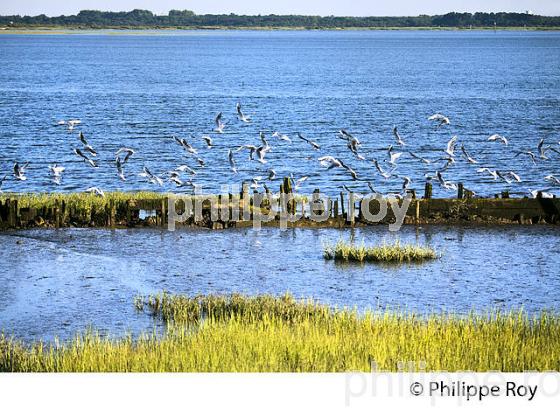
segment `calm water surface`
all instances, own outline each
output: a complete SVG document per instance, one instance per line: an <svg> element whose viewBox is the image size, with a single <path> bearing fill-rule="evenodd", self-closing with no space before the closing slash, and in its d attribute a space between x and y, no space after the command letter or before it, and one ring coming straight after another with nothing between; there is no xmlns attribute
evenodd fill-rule
<svg viewBox="0 0 560 410"><path fill-rule="evenodd" d="M336 132L345 127L362 141L362 153L369 159L387 160L386 147L394 142L391 129L396 124L407 145L401 150L415 152L433 160L441 157L449 139L454 133L480 163L474 167L461 160L444 174L446 179L463 183L483 196L500 192L507 186L475 171L479 165L518 173L524 181L506 188L522 195L530 188L553 188L542 177L559 171L560 155L550 152L550 159L533 165L526 156L515 157L515 150L535 148L540 139L560 148L560 32L470 32L398 31L322 32L180 31L171 33L141 32L131 36L102 31L87 35L0 35L0 175L11 171L14 161L30 162L27 181L6 180L4 191L80 191L95 184L106 190L175 189L172 184L157 188L137 176L144 165L161 174L185 163L197 167L194 158L185 156L171 138L174 134L189 139L207 164L193 179L208 190L217 190L221 184L245 181L274 167L279 175L312 176L301 191L310 192L317 187L332 194L338 192L342 183L365 193L368 179L382 192L400 190L402 179L383 180L375 171L370 161L356 161ZM247 161L246 152L237 154L239 174L231 174L226 159L228 149L243 144L259 144L258 131L269 133L277 130L293 137L298 130L321 144L321 151L313 152L300 140L290 144L270 139L273 148L265 165ZM425 174L438 167L423 165L405 153L401 158L396 173L413 178L412 188L422 188ZM72 148L81 146L76 137L80 129L99 152L100 168L93 170L73 155ZM351 181L346 173L336 170L322 172L316 159L323 154L337 155L354 168L364 181ZM125 169L126 183L117 179L113 153L124 144L139 151ZM67 168L60 187L50 182L47 166L55 161ZM437 111L450 116L453 125L438 130L425 119ZM71 133L53 125L60 119L81 118L82 124ZM227 124L224 135L212 134L214 115L222 111ZM240 123L235 116L235 105L239 100L253 120L252 124ZM494 132L508 137L510 147L485 141ZM214 137L215 147L209 151L200 137L206 133ZM436 190L435 195L453 195Z"/></svg>
<svg viewBox="0 0 560 410"><path fill-rule="evenodd" d="M133 299L135 295L166 291L187 294L241 292L250 294L291 292L298 297L311 297L332 305L357 307L361 309L384 307L409 309L422 313L445 310L458 312L483 311L493 308L523 308L529 312L560 309L560 231L555 227L540 226L483 228L435 227L406 227L397 234L388 233L385 226L351 230L320 229L264 230L233 229L217 233L205 230L180 230L173 232L145 229L123 230L86 229L36 230L0 234L0 329L26 339L50 339L56 335L66 338L90 325L113 335L152 329L154 324L147 316L134 312ZM418 265L341 264L323 260L323 243L341 238L374 244L397 239L407 242L433 245L442 255L441 259Z"/></svg>

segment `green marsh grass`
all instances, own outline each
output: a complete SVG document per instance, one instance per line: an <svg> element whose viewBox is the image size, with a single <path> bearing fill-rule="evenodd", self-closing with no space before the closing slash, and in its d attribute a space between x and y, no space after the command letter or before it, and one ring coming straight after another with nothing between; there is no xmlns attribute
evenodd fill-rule
<svg viewBox="0 0 560 410"><path fill-rule="evenodd" d="M329 243L325 244L323 250L324 258L328 260L366 262L381 262L390 263L395 262L399 263L406 262L418 262L439 258L437 253L432 247L407 244L401 244L398 240L391 244L385 244L374 246L366 246L363 242L359 244L350 243L343 240L340 240L333 245Z"/></svg>
<svg viewBox="0 0 560 410"><path fill-rule="evenodd" d="M402 362L424 362L428 371L446 370L451 371L467 370L480 371L497 370L513 372L528 370L560 370L560 316L544 312L534 316L518 311L468 315L436 314L421 316L412 313L387 311L358 313L354 310L330 308L312 301L299 301L288 295L282 297L264 296L251 297L239 295L190 297L163 294L135 300L137 310L165 321L167 325L163 334L147 334L137 338L127 337L111 339L91 331L64 343L45 344L39 342L29 345L4 337L0 337L0 370L22 372L192 372L339 372L353 370L370 371L373 360L379 370L397 371Z"/></svg>

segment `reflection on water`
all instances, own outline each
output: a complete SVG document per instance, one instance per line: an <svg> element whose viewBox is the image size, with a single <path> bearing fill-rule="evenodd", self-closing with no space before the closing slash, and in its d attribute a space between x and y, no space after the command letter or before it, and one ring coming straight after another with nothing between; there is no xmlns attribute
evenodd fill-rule
<svg viewBox="0 0 560 410"><path fill-rule="evenodd" d="M389 233L385 226L348 230L324 229L264 230L234 229L218 232L203 230L180 230L173 232L148 229L123 230L87 229L33 230L0 234L0 330L27 339L51 339L55 334L65 338L90 325L113 335L150 329L155 325L147 316L134 313L133 296L165 290L189 294L220 292L268 293L281 294L288 291L299 297L312 297L333 305L366 308L386 307L411 309L422 313L443 310L462 312L500 307L505 309L523 307L529 312L560 308L560 233L557 227L542 226L503 227L406 227L397 233ZM391 242L398 238L402 241L433 245L443 255L440 260L419 264L404 265L342 264L323 260L322 243L342 238L371 243Z"/></svg>

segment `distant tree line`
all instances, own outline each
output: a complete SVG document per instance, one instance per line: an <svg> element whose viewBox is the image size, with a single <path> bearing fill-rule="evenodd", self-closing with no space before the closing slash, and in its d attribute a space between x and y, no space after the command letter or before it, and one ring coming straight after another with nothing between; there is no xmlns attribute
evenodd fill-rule
<svg viewBox="0 0 560 410"><path fill-rule="evenodd" d="M460 28L497 26L502 27L560 27L560 17L553 17L534 15L527 13L453 13L433 16L423 15L411 17L351 17L287 15L263 15L251 16L231 14L210 15L198 15L188 10L172 10L166 15L155 15L151 11L135 9L129 12L107 12L91 10L80 11L77 15L50 17L44 15L32 16L0 16L0 26L60 26L97 28L110 27L273 27L338 28L371 28L394 27L449 27Z"/></svg>

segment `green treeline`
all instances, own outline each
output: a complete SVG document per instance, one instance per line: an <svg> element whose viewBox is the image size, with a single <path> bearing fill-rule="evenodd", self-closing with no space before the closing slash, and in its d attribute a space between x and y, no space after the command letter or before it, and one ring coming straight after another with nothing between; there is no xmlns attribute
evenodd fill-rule
<svg viewBox="0 0 560 410"><path fill-rule="evenodd" d="M135 9L129 12L108 12L89 10L80 11L77 15L50 17L44 15L34 16L0 16L0 25L17 27L34 26L59 26L95 28L114 27L233 27L322 28L372 28L395 27L447 27L451 28L488 27L560 27L560 17L541 16L524 13L451 13L433 16L423 15L411 17L351 17L287 15L263 15L251 16L231 14L211 15L198 15L188 10L172 10L166 15L155 15L151 11Z"/></svg>

